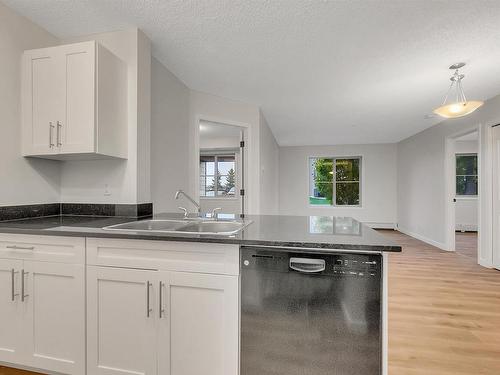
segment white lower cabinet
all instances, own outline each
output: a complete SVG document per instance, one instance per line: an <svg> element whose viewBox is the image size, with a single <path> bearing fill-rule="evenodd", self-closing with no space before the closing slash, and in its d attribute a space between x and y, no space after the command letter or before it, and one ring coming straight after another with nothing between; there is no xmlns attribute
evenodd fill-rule
<svg viewBox="0 0 500 375"><path fill-rule="evenodd" d="M21 301L18 295L19 275L23 262L19 260L4 259L0 259L0 354L0 361L13 363L22 360L23 352L22 348L23 342L20 332L23 325L23 314Z"/></svg>
<svg viewBox="0 0 500 375"><path fill-rule="evenodd" d="M25 289L25 318L23 323L26 334L27 351L30 357L28 361L31 367L39 368L66 374L85 374L85 265L24 261Z"/></svg>
<svg viewBox="0 0 500 375"><path fill-rule="evenodd" d="M138 374L151 375L155 374L157 369L156 362L156 310L154 310L158 272L154 271L104 267L88 266L87 271L87 336L88 340L87 351L87 374L100 375Z"/></svg>
<svg viewBox="0 0 500 375"><path fill-rule="evenodd" d="M123 375L127 374L148 375L160 374L165 375L238 375L239 342L238 276L216 275L89 266L87 271L88 285L87 291L88 315L88 375Z"/></svg>
<svg viewBox="0 0 500 375"><path fill-rule="evenodd" d="M69 248L74 250L75 254L81 252L81 259L84 258L85 240L81 238L65 240L59 237L52 242L50 237L10 235L0 235L0 251L4 258L0 258L0 362L4 364L32 368L43 372L85 375L85 265L50 261L63 259ZM38 258L45 261L34 260Z"/></svg>
<svg viewBox="0 0 500 375"><path fill-rule="evenodd" d="M239 306L238 295L239 285L237 276L200 274L177 272L160 272L161 288L161 303L159 307L161 314L159 321L158 356L159 361L158 374L165 375L192 375L196 374L211 375L237 375L239 366Z"/></svg>

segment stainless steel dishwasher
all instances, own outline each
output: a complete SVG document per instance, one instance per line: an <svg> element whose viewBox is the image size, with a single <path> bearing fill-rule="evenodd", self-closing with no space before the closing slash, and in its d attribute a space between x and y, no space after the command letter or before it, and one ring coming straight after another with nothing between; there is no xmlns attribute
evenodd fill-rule
<svg viewBox="0 0 500 375"><path fill-rule="evenodd" d="M241 247L241 297L242 301L241 320L241 375L380 375L382 359L381 307L382 279L382 258L380 254L334 253L327 254L295 252L289 250L252 247Z"/></svg>

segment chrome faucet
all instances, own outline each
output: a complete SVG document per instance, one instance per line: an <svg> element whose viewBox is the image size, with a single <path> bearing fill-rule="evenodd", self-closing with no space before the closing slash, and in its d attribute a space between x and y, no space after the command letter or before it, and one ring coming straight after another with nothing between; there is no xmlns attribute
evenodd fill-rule
<svg viewBox="0 0 500 375"><path fill-rule="evenodd" d="M198 216L200 216L201 212L201 209L200 204L195 201L195 200L182 190L178 190L175 194L175 199L177 200L182 195L190 201L197 209ZM184 211L187 212L187 211L188 210ZM186 214L185 216L187 216Z"/></svg>

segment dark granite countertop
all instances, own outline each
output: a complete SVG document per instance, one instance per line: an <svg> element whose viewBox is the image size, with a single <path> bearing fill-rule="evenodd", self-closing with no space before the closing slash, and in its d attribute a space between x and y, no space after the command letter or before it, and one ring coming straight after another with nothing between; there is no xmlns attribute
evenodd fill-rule
<svg viewBox="0 0 500 375"><path fill-rule="evenodd" d="M0 222L0 233L93 237L174 241L195 242L227 243L232 244L289 247L315 249L322 251L335 249L373 251L401 252L401 247L374 230L359 222L349 217L310 216L249 215L242 221L253 221L238 234L231 236L207 235L197 235L177 233L152 233L102 230L103 227L133 221L132 218L71 216L55 216ZM159 214L154 216L155 219L180 219L179 214Z"/></svg>

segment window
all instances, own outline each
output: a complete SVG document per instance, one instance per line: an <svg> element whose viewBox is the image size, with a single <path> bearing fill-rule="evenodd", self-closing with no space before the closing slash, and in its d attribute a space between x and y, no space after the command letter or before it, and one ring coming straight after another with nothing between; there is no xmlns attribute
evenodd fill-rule
<svg viewBox="0 0 500 375"><path fill-rule="evenodd" d="M200 197L226 197L230 198L235 197L236 191L236 169L235 154L228 155L200 155Z"/></svg>
<svg viewBox="0 0 500 375"><path fill-rule="evenodd" d="M456 196L477 196L478 188L477 160L477 154L456 154Z"/></svg>
<svg viewBox="0 0 500 375"><path fill-rule="evenodd" d="M359 206L361 201L360 196L360 185L361 157L343 157L341 158L310 158L310 181L309 204L314 205L347 206Z"/></svg>

